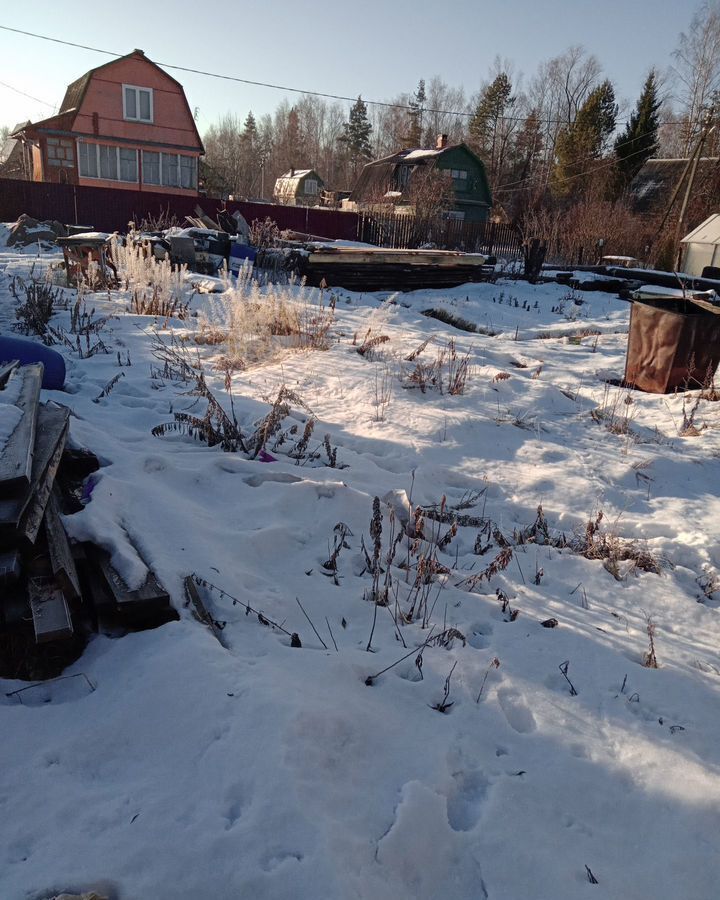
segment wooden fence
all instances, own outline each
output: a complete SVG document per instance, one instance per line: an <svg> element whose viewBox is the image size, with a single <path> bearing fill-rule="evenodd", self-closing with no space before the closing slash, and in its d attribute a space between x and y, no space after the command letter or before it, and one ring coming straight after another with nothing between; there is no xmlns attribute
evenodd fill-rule
<svg viewBox="0 0 720 900"><path fill-rule="evenodd" d="M432 242L438 249L460 250L509 257L522 256L522 241L518 231L514 226L490 222L468 222L455 219L437 218L421 222L411 215L379 212L359 213L358 240L385 247L398 249L413 248Z"/></svg>

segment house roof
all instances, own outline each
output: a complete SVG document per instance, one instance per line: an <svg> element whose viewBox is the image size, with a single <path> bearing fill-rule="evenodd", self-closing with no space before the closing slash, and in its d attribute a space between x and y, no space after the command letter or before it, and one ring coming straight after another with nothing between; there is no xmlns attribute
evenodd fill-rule
<svg viewBox="0 0 720 900"><path fill-rule="evenodd" d="M14 130L13 134L23 131L30 134L38 130L54 130L71 131L77 113L81 106L92 78L96 73L124 59L137 58L143 60L160 71L180 88L184 104L192 122L197 142L203 153L204 148L182 84L158 65L144 55L143 50L135 49L131 53L110 60L90 70L70 84L67 88L58 114L31 124L27 123L25 127Z"/></svg>
<svg viewBox="0 0 720 900"><path fill-rule="evenodd" d="M407 148L366 164L363 168L354 187L350 197L351 201L360 201L374 195L381 195L386 196L388 191L392 186L392 177L397 166L406 163L413 165L434 165L439 158L452 151L463 150L476 160L484 173L484 165L479 157L464 143L459 143L440 148L427 149L421 148Z"/></svg>
<svg viewBox="0 0 720 900"><path fill-rule="evenodd" d="M698 244L720 245L720 214L716 213L711 215L703 222L682 239L681 243L687 244L691 243Z"/></svg>
<svg viewBox="0 0 720 900"><path fill-rule="evenodd" d="M650 213L663 210L667 205L674 190L681 178L689 160L681 158L650 158L643 166L633 180L630 186L631 203L634 211L641 213ZM697 179L704 181L720 171L720 157L703 157L698 160Z"/></svg>
<svg viewBox="0 0 720 900"><path fill-rule="evenodd" d="M10 136L0 145L0 164L2 164L8 160L18 143L17 139ZM12 135L30 123L28 122L22 123L17 123L11 130L9 134Z"/></svg>

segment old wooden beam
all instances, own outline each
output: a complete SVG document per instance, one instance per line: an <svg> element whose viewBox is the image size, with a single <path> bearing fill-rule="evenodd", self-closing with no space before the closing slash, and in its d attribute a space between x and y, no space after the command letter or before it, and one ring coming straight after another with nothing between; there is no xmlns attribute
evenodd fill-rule
<svg viewBox="0 0 720 900"><path fill-rule="evenodd" d="M0 365L0 390L4 387L8 380L10 375L19 364L19 360L14 360Z"/></svg>
<svg viewBox="0 0 720 900"><path fill-rule="evenodd" d="M148 569L144 583L139 588L131 590L111 564L107 553L100 551L97 555L97 561L100 569L110 589L112 595L119 608L136 604L167 605L170 601L169 595L157 579L152 571Z"/></svg>
<svg viewBox="0 0 720 900"><path fill-rule="evenodd" d="M34 448L31 483L25 490L7 499L0 500L0 540L28 539L33 544L38 533L64 448L68 431L69 410L65 407L47 404L40 407L37 413L38 436Z"/></svg>
<svg viewBox="0 0 720 900"><path fill-rule="evenodd" d="M51 566L54 577L68 600L80 598L81 594L80 584L76 567L69 541L60 516L57 485L49 496L44 518L44 524Z"/></svg>
<svg viewBox="0 0 720 900"><path fill-rule="evenodd" d="M19 487L28 486L31 482L39 398L43 374L43 365L39 363L20 367L12 375L12 379L18 378L22 379L19 395L14 405L21 410L22 417L0 452L0 482L4 493Z"/></svg>
<svg viewBox="0 0 720 900"><path fill-rule="evenodd" d="M74 631L70 614L63 592L53 579L41 578L33 578L28 581L28 594L37 644L71 637Z"/></svg>

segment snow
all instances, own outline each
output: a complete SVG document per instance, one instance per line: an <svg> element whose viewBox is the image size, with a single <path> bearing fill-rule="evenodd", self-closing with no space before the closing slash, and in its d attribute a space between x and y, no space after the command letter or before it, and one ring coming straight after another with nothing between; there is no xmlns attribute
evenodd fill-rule
<svg viewBox="0 0 720 900"><path fill-rule="evenodd" d="M22 412L15 404L19 396L21 380L12 373L4 389L0 391L0 453L22 418Z"/></svg>
<svg viewBox="0 0 720 900"><path fill-rule="evenodd" d="M233 407L246 434L284 383L318 416L311 449L327 434L343 469L292 459L281 445L268 464L177 436L154 437L150 429L197 402L184 384L151 377L153 335L182 339L203 359L208 385L230 407L218 363L223 346L195 346L193 336L223 296L194 295L196 317L181 321L129 315L126 294L95 295L96 316L113 314L101 336L112 352L81 359L66 346L67 391L42 394L72 407L71 442L92 449L103 460L89 504L64 522L73 537L98 541L130 584L139 582L147 562L171 593L182 618L161 628L115 637L96 635L65 675L78 676L13 696L25 682L0 680L0 806L5 827L0 845L0 897L34 899L63 890L105 890L121 900L254 897L372 900L623 898L705 900L716 896L720 867L715 838L720 824L720 675L717 577L720 522L720 404L698 401L696 437L679 437L686 398L625 391L606 382L622 376L630 305L609 295L512 280L396 295L333 291L336 309L330 350L283 353L232 375ZM372 587L360 546L369 547L373 497L404 490L414 504L458 506L476 491L475 504L457 514L492 519L506 538L534 523L540 503L553 536L578 534L602 510L602 527L622 539L642 541L662 564L658 575L621 564L618 581L602 562L543 542L516 545L512 564L471 591L458 583L485 568L498 552L473 553L479 527L462 526L437 557L451 572L432 587L432 632L418 619L395 628L391 610L364 599ZM471 364L465 394L451 395L403 387L416 361L431 362L452 337ZM194 571L226 592L200 589L221 629L222 645L184 608L182 580ZM0 329L14 320L8 273L18 258L0 250ZM399 566L412 551L405 542L392 567L403 611L415 577ZM338 522L350 529L334 580L325 570ZM302 648L245 612L244 602L302 638ZM438 308L482 329L464 332L422 314ZM447 625L463 633L450 647L420 647ZM658 669L645 668L648 617L655 623ZM356 350L368 331L390 338L363 357ZM317 293L291 286L293 303L317 303ZM435 710L453 664L447 712ZM495 592L503 591L519 614L512 622ZM383 504L383 554L388 549L389 508ZM107 396L93 402L118 371L124 375ZM53 325L68 328L70 312L58 311ZM295 599L299 599L328 648L317 638ZM307 414L291 402L300 433ZM412 362L405 359L427 339L431 344ZM390 399L377 401L385 378Z"/></svg>
<svg viewBox="0 0 720 900"><path fill-rule="evenodd" d="M443 153L445 148L443 150L419 149L412 150L404 154L404 160L412 159L416 159L430 157L439 155Z"/></svg>

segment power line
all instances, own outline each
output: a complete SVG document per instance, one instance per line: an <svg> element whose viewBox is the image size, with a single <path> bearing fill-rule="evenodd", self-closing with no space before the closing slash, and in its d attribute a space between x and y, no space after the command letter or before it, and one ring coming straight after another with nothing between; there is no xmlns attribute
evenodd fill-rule
<svg viewBox="0 0 720 900"><path fill-rule="evenodd" d="M308 90L203 70L161 62L155 63L163 68L249 85L303 95L313 96L354 103L358 98L324 92ZM75 48L122 58L125 54L115 52L3 25L0 25L0 29L6 31ZM423 113L454 116L460 118L473 118L475 114L468 111L450 110L422 107ZM391 109L401 109L410 112L416 108L410 105L374 100L363 100L368 105ZM521 122L526 120L526 116L498 116L496 120ZM543 119L543 124L554 125L568 125L565 120L553 120ZM624 124L627 120L622 120L617 124ZM668 124L682 124L680 123L664 123Z"/></svg>
<svg viewBox="0 0 720 900"><path fill-rule="evenodd" d="M55 104L51 104L46 101L42 100L24 92L7 83L0 81L0 86L4 87L12 91L25 97L48 107L53 109L57 108Z"/></svg>

